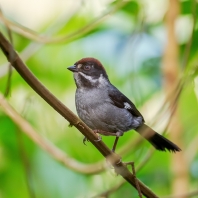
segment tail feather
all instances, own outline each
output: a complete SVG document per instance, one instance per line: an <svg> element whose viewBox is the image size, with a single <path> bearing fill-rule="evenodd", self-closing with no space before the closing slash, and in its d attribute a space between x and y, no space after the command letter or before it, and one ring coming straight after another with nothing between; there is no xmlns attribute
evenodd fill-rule
<svg viewBox="0 0 198 198"><path fill-rule="evenodd" d="M145 124L142 125L135 130L139 133L146 139L158 150L162 151L166 151L166 149L171 152L175 152L180 151L182 150L176 145L172 142L161 135L155 132L155 131Z"/></svg>

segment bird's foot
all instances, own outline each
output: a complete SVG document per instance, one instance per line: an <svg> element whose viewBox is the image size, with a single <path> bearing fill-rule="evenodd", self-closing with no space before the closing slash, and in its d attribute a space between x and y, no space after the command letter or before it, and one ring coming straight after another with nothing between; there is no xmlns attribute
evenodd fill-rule
<svg viewBox="0 0 198 198"><path fill-rule="evenodd" d="M132 170L132 173L134 177L137 190L140 198L142 198L142 195L139 183L137 178L136 175L135 167L134 162L124 162L126 163L122 163L127 167L127 166L131 166Z"/></svg>
<svg viewBox="0 0 198 198"><path fill-rule="evenodd" d="M88 138L85 136L83 139L83 144L86 145L86 141L89 142Z"/></svg>
<svg viewBox="0 0 198 198"><path fill-rule="evenodd" d="M98 139L93 141L98 142L102 140L102 137L98 134L101 134L97 132L100 130L93 130L94 133L98 135Z"/></svg>
<svg viewBox="0 0 198 198"><path fill-rule="evenodd" d="M135 169L134 162L125 162L123 163L127 168L127 166L131 166L133 175L135 171Z"/></svg>
<svg viewBox="0 0 198 198"><path fill-rule="evenodd" d="M71 123L69 123L68 127L73 127L73 124Z"/></svg>
<svg viewBox="0 0 198 198"><path fill-rule="evenodd" d="M93 141L98 142L102 140L102 138L99 134L98 137L98 139Z"/></svg>
<svg viewBox="0 0 198 198"><path fill-rule="evenodd" d="M116 138L114 142L113 149L112 147L112 152L116 152L115 151L119 137L123 135L123 132L121 131L119 131L114 134L116 134Z"/></svg>
<svg viewBox="0 0 198 198"><path fill-rule="evenodd" d="M86 146L86 141L89 142L89 139L86 137L84 137L83 140L83 144L85 144ZM98 142L102 140L102 137L99 135L98 134L98 139L97 139L93 141ZM97 134L97 133L94 129L93 132Z"/></svg>

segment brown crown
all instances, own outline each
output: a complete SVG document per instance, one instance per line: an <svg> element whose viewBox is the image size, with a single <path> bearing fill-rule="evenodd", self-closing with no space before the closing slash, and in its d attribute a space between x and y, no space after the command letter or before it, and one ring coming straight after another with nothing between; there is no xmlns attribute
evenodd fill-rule
<svg viewBox="0 0 198 198"><path fill-rule="evenodd" d="M86 57L88 58L83 58L75 63L75 65L78 64L84 64L88 63L96 65L100 67L105 70L103 66L100 61L96 59L91 57Z"/></svg>

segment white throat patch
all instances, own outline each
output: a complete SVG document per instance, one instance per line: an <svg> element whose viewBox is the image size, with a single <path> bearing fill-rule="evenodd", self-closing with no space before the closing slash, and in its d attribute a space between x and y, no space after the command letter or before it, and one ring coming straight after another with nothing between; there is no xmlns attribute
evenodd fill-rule
<svg viewBox="0 0 198 198"><path fill-rule="evenodd" d="M105 78L104 78L103 74L100 74L100 77L97 79L96 79L91 76L85 74L81 72L79 72L74 75L76 76L74 76L77 83L80 88L82 83L81 80L81 79L79 75L84 76L82 77L89 81L92 86L96 86L98 88L106 86L108 84L108 80Z"/></svg>
<svg viewBox="0 0 198 198"><path fill-rule="evenodd" d="M81 72L78 73L83 76L83 77L89 81L90 81L91 84L96 84L94 83L98 82L99 79L93 79L92 77ZM100 76L101 78L102 73Z"/></svg>

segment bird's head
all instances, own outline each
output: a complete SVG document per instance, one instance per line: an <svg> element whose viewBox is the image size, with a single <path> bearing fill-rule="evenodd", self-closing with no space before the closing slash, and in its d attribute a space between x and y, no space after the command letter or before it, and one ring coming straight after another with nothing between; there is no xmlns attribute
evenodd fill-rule
<svg viewBox="0 0 198 198"><path fill-rule="evenodd" d="M100 87L108 83L109 82L107 74L104 67L103 66L97 59L93 58L83 58L75 63L74 65L67 68L69 70L73 72L74 74L74 76L75 82L78 88L89 88Z"/></svg>

